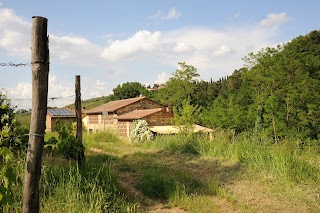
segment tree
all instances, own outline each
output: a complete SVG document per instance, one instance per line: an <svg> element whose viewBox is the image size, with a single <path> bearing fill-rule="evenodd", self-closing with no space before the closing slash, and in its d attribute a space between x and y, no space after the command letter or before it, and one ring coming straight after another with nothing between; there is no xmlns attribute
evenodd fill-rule
<svg viewBox="0 0 320 213"><path fill-rule="evenodd" d="M187 98L182 101L182 106L180 107L175 107L173 108L174 116L174 123L180 130L180 132L187 134L191 133L193 128L193 126L198 120L199 114L200 116L201 109L200 107L192 105L190 102L190 97Z"/></svg>
<svg viewBox="0 0 320 213"><path fill-rule="evenodd" d="M159 90L155 98L161 102L169 104L175 106L181 106L182 101L187 98L192 96L194 93L195 86L198 81L197 77L199 77L199 73L198 75L197 70L194 66L188 65L184 62L179 62L180 68L175 71L172 76L167 83L166 82L165 88Z"/></svg>
<svg viewBox="0 0 320 213"><path fill-rule="evenodd" d="M125 99L138 97L140 95L149 96L148 91L141 83L135 82L128 82L121 85L119 85L115 88L113 89L114 97L112 97L116 100L120 100Z"/></svg>
<svg viewBox="0 0 320 213"><path fill-rule="evenodd" d="M298 135L305 137L317 138L320 134L319 122L320 116L320 31L314 31L305 36L301 36L286 44L272 48L263 49L256 54L251 53L244 59L246 67L234 72L230 77L221 80L227 83L221 85L218 98L214 102L212 107L207 107L203 112L211 118L205 118L201 116L204 123L217 126L223 128L235 128L241 131L245 130L249 128L263 129L277 141L277 138Z"/></svg>
<svg viewBox="0 0 320 213"><path fill-rule="evenodd" d="M196 78L200 76L197 72L197 68L191 65L188 65L184 62L180 62L177 64L179 64L181 68L176 70L174 74L173 72L173 78L172 76L171 80L177 80L186 82L190 83L194 83L198 80Z"/></svg>

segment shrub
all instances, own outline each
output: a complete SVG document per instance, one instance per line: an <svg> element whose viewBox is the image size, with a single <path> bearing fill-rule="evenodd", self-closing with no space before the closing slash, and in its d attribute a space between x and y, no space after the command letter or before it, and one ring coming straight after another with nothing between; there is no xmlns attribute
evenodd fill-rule
<svg viewBox="0 0 320 213"><path fill-rule="evenodd" d="M56 125L54 129L54 130L58 132L59 136L58 137L58 141L55 137L51 137L48 141L45 142L45 148L50 152L53 154L60 154L66 158L69 159L77 159L80 153L83 151L84 147L77 139L73 134L73 128L71 123L61 123L57 125Z"/></svg>
<svg viewBox="0 0 320 213"><path fill-rule="evenodd" d="M147 123L145 120L138 120L134 122L133 122L132 126L132 130L130 134L130 138L134 141L140 142L143 141L149 141L153 138L153 134L147 127L148 124Z"/></svg>

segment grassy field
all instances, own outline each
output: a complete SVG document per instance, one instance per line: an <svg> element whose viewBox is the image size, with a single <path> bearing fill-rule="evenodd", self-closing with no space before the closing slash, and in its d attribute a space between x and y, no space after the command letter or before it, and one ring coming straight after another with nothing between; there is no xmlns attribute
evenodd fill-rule
<svg viewBox="0 0 320 213"><path fill-rule="evenodd" d="M15 116L16 120L20 123L21 126L27 129L29 129L31 117L31 113L27 112L29 113L24 113L16 114Z"/></svg>
<svg viewBox="0 0 320 213"><path fill-rule="evenodd" d="M284 140L276 145L271 143L270 139L247 134L239 135L233 144L222 134L217 133L212 141L208 141L205 137L197 136L190 137L174 136L158 137L153 142L137 143L130 143L126 140L120 138L110 132L101 132L94 134L84 134L84 140L86 151L86 166L79 170L75 162L46 155L43 164L41 183L41 212L48 212L320 212L320 146L319 141ZM21 212L22 181L24 165L22 160L16 162L17 182L15 186L15 204L7 207L4 212Z"/></svg>

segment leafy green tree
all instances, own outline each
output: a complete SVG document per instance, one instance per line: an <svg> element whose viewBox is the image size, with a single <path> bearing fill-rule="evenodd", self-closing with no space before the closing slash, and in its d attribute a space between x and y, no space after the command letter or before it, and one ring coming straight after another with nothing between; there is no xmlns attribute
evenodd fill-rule
<svg viewBox="0 0 320 213"><path fill-rule="evenodd" d="M197 82L197 78L200 76L197 72L197 68L191 65L188 65L184 62L179 62L178 64L180 65L180 69L177 69L174 74L173 72L173 77L170 79L174 80L185 81L183 82L193 83Z"/></svg>
<svg viewBox="0 0 320 213"><path fill-rule="evenodd" d="M188 98L182 101L182 106L180 107L175 107L173 108L174 116L174 124L179 128L181 133L183 133L187 134L191 133L193 129L193 125L198 122L200 113L201 112L201 108L197 106L192 105L191 102L190 97L188 97Z"/></svg>
<svg viewBox="0 0 320 213"><path fill-rule="evenodd" d="M203 111L212 117L211 122L212 123L223 128L236 128L242 130L252 127L252 122L257 129L263 128L273 136L276 142L278 137L284 137L296 134L306 137L317 138L320 132L317 123L320 119L319 110L320 103L319 99L320 93L320 31L314 31L305 36L301 36L284 45L273 48L269 48L263 49L256 54L250 53L244 60L246 64L242 72L236 72L226 79L228 87L221 88L219 92L219 96L214 103L213 107L209 108ZM242 122L237 122L237 116ZM245 112L245 116L239 116ZM204 119L206 123L210 119Z"/></svg>
<svg viewBox="0 0 320 213"><path fill-rule="evenodd" d="M148 97L149 93L147 89L140 83L136 82L126 82L125 84L119 85L115 88L113 89L114 97L112 97L116 100L120 100L125 99L138 97L139 95L143 95Z"/></svg>
<svg viewBox="0 0 320 213"><path fill-rule="evenodd" d="M179 62L180 68L175 71L172 76L167 83L166 82L165 88L159 90L156 96L155 97L158 101L175 106L181 106L182 101L187 98L194 94L195 85L198 81L197 77L199 77L199 73L198 75L197 70L193 65L188 65L184 62Z"/></svg>

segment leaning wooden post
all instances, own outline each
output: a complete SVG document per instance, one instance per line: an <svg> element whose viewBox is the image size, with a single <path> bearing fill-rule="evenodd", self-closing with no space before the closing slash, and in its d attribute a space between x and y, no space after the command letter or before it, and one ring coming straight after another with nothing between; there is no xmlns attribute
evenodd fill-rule
<svg viewBox="0 0 320 213"><path fill-rule="evenodd" d="M31 53L32 75L32 109L27 152L25 175L23 197L23 213L39 212L39 183L41 175L41 166L43 147L44 140L45 124L47 109L48 85L49 61L49 54L47 30L47 24L48 20L46 18L35 16L32 22L32 42Z"/></svg>
<svg viewBox="0 0 320 213"><path fill-rule="evenodd" d="M82 139L82 117L81 100L80 79L80 75L76 75L75 78L75 95L76 93L75 102L76 116L77 124L76 139L77 137L79 143L83 148ZM84 160L84 150L82 149L78 156L78 165L81 166Z"/></svg>

